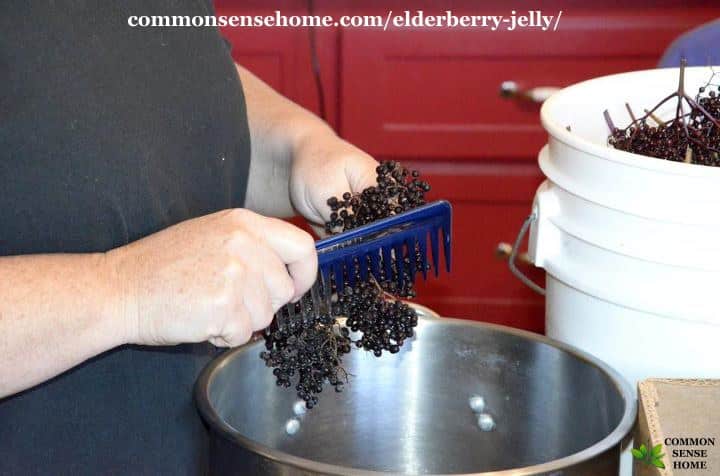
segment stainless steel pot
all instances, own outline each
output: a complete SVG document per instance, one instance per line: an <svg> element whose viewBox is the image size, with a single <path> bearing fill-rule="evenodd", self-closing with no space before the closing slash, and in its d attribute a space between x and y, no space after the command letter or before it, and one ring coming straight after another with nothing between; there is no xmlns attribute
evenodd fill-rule
<svg viewBox="0 0 720 476"><path fill-rule="evenodd" d="M397 354L377 358L368 352L353 350L343 363L351 378L343 393L322 392L319 405L301 417L298 433L290 434L285 429L297 399L292 390L277 388L272 373L258 356L264 344L256 342L228 352L213 361L204 371L196 384L196 399L201 413L212 430L210 458L212 474L259 475L376 475L398 474L569 475L618 475L621 442L632 429L636 414L635 394L617 373L589 355L538 335L509 328L461 320L421 318L416 337ZM496 425L494 431L482 431L468 402L474 394L483 397Z"/></svg>

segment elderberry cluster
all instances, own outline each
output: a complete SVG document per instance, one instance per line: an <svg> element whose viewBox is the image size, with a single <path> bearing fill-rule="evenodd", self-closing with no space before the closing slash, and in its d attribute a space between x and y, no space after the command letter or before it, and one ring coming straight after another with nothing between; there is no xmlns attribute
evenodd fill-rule
<svg viewBox="0 0 720 476"><path fill-rule="evenodd" d="M360 193L345 192L341 198L331 197L326 201L332 212L329 221L325 223L325 229L330 235L345 231L416 208L426 203L425 194L432 189L429 183L420 179L420 171L410 170L395 161L382 161L376 169L376 186L368 187ZM390 276L385 274L385 268L381 266L379 285L386 292L394 296L404 298L412 298L416 295L413 283L415 277L410 275L410 260L414 259L414 270L422 270L423 264L419 249L406 251L403 257L395 257ZM355 272L357 280L361 276L357 267ZM366 264L358 263L358 267Z"/></svg>
<svg viewBox="0 0 720 476"><path fill-rule="evenodd" d="M396 299L385 299L382 290L373 282L360 282L355 288L346 287L338 299L335 313L347 316L346 325L354 332L362 332L362 337L355 341L356 347L373 352L376 357L382 356L382 351L386 350L393 354L398 352L406 339L413 337L414 329L418 321L417 315L410 306Z"/></svg>
<svg viewBox="0 0 720 476"><path fill-rule="evenodd" d="M333 304L328 314L309 319L297 316L313 314L309 308L302 313L302 306L311 306L311 300L302 300L293 306L295 319L284 309L280 315L284 322L280 326L277 318L264 333L266 350L260 354L267 366L272 367L278 387L291 387L295 378L297 395L312 409L318 402L317 394L321 392L325 382L329 382L337 391L341 391L348 377L342 366L342 356L350 352L352 342L358 348L373 352L378 357L385 351L396 354L405 341L413 336L418 319L412 308L396 298L416 296L413 286L414 276L410 276L410 259L415 260L414 272L421 272L423 264L419 250L403 250L403 256L393 255L389 276L382 262L377 280L369 273L361 273L360 267L368 264L357 262L354 269L355 287L346 286L330 281ZM335 234L424 205L425 193L430 190L430 184L419 179L419 171L411 171L394 161L380 163L377 169L377 184L355 194L345 192L341 199L332 196L327 202L332 212L325 228L328 233ZM347 318L343 325L337 319L340 315ZM401 275L402 285L397 284ZM361 278L367 274L367 281Z"/></svg>
<svg viewBox="0 0 720 476"><path fill-rule="evenodd" d="M295 387L298 397L304 400L308 409L314 407L318 401L316 394L321 392L326 381L330 383L337 392L341 391L347 378L342 367L342 356L350 352L352 346L347 327L340 327L332 316L326 315L310 322L300 319L288 319L286 325L280 327L276 320L264 333L266 350L259 355L269 367L274 367L273 371L277 385L286 388L292 385L291 379L297 375L297 383Z"/></svg>
<svg viewBox="0 0 720 476"><path fill-rule="evenodd" d="M710 83L700 88L698 93L693 99L684 92L684 64L680 69L680 78L678 91L669 96L644 115L636 119L629 105L625 104L633 122L625 129L615 128L606 110L605 116L611 131L607 141L614 148L641 155L673 161L712 166L720 166L720 87ZM676 116L666 122L658 118L652 113L669 101L677 98Z"/></svg>
<svg viewBox="0 0 720 476"><path fill-rule="evenodd" d="M416 170L412 172L395 161L387 161L380 164L377 168L377 185L369 187L359 193L345 192L341 198L331 197L326 201L332 211L329 221L325 223L325 231L332 234L355 228L359 226L409 210L425 204L425 193L429 191L431 187L428 183L419 179L420 173Z"/></svg>

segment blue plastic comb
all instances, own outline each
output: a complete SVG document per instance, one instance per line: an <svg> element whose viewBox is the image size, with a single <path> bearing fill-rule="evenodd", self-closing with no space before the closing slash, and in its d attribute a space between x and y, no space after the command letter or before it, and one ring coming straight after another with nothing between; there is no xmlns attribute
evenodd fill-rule
<svg viewBox="0 0 720 476"><path fill-rule="evenodd" d="M437 201L321 240L316 243L319 262L318 280L300 303L300 310L312 309L312 315L301 312L303 319L311 319L327 311L331 297L331 283L335 284L336 289L342 289L347 285L354 287L357 273L362 280L367 280L370 273L378 281L394 281L402 287L407 276L414 282L418 270L426 280L428 268L428 237L430 242L432 269L437 277L440 269L440 239L442 241L446 272L451 270L451 241L452 207L447 201ZM280 327L285 324L286 317L295 318L297 313L295 305L290 304L276 314ZM416 268L416 254L419 254L420 270Z"/></svg>

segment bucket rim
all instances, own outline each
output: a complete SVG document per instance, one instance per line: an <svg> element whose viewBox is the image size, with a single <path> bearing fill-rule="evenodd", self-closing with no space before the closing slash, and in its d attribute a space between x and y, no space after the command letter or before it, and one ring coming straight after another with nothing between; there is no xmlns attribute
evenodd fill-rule
<svg viewBox="0 0 720 476"><path fill-rule="evenodd" d="M602 76L575 83L555 93L545 101L541 107L540 114L541 124L551 137L569 146L602 159L614 162L625 166L643 169L659 173L716 180L720 180L720 167L697 164L689 164L640 155L612 148L608 145L602 146L567 130L565 126L557 122L553 117L553 112L568 95L586 87L590 84L609 81L618 81L635 76L651 74L679 74L679 66L669 68L657 68L633 71ZM684 68L686 72L708 70L713 66L696 66Z"/></svg>
<svg viewBox="0 0 720 476"><path fill-rule="evenodd" d="M424 325L473 326L528 339L557 348L598 369L607 376L622 399L625 405L622 418L612 431L599 441L581 451L550 461L524 467L477 473L429 473L425 476L527 476L543 474L561 470L591 460L616 447L620 447L634 427L637 414L637 399L631 386L618 372L602 361L588 353L573 346L536 333L501 325L446 317L429 319L421 316ZM195 384L194 395L196 404L202 417L215 432L225 439L267 459L300 470L335 476L386 476L391 473L347 467L315 461L269 447L239 433L221 419L210 403L209 389L214 379L226 364L237 354L256 350L260 341L254 341L228 351L211 361L202 371Z"/></svg>

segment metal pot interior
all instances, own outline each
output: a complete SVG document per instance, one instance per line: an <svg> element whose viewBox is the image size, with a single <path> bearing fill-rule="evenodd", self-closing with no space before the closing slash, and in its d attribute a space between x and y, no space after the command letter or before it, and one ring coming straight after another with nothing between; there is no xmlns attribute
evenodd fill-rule
<svg viewBox="0 0 720 476"><path fill-rule="evenodd" d="M606 371L573 352L556 347L543 338L529 339L525 333L450 319L421 320L416 337L397 354L376 358L370 353L354 349L343 363L351 379L341 394L328 388L320 396L320 404L300 418L300 429L292 436L286 432L286 422L294 416L293 405L297 400L293 390L276 387L273 375L258 356L264 345L260 341L224 355L206 377L207 386L204 413L222 422L220 432L244 445L259 448L281 460L285 454L340 467L391 473L434 474L477 473L536 465L572 455L603 440L623 422L628 422L629 396ZM482 432L467 400L475 394L484 397L487 411L494 418L496 429Z"/></svg>

